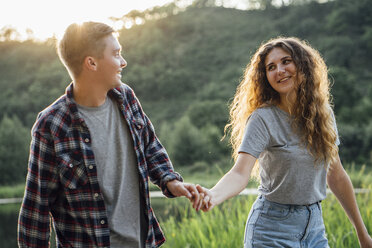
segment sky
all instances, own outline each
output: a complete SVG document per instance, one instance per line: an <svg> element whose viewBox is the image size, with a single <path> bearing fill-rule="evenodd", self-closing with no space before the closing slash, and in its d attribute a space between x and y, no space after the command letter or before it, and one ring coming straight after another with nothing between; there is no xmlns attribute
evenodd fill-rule
<svg viewBox="0 0 372 248"><path fill-rule="evenodd" d="M121 17L134 9L142 11L156 6L161 6L173 1L171 0L1 0L0 15L0 29L6 26L9 26L16 29L22 36L21 38L27 38L26 29L32 29L34 38L38 40L44 40L53 36L60 38L68 25L74 22L95 21L104 22L110 25L114 24L107 18L112 17Z"/></svg>

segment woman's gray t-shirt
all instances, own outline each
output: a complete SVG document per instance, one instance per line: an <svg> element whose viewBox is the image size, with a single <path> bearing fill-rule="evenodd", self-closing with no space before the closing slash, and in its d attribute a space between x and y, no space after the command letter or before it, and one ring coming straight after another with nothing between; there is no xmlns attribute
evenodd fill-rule
<svg viewBox="0 0 372 248"><path fill-rule="evenodd" d="M283 204L304 205L311 204L323 200L326 196L326 167L324 160L316 163L314 158L310 153L306 147L301 143L301 139L297 133L293 131L290 115L276 106L269 106L257 109L251 115L247 122L243 139L239 151L250 154L259 159L261 182L259 188L260 194L264 195L267 200ZM334 122L335 131L337 135L337 129L335 121ZM339 145L338 137L335 144ZM333 120L335 119L332 111Z"/></svg>

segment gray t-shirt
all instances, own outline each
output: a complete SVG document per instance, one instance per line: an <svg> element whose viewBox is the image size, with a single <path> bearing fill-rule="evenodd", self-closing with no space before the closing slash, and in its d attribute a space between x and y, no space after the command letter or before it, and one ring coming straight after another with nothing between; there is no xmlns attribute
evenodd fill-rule
<svg viewBox="0 0 372 248"><path fill-rule="evenodd" d="M259 192L271 201L283 204L306 205L322 200L326 197L326 168L324 160L315 164L315 158L311 155L306 147L302 144L301 139L297 133L293 131L291 124L292 119L288 113L275 106L269 106L260 108L254 111L249 118L245 129L245 133L239 151L250 154L259 159L260 169L260 176L261 182L259 188ZM334 122L336 134L337 132L336 123ZM336 144L339 145L338 137Z"/></svg>
<svg viewBox="0 0 372 248"><path fill-rule="evenodd" d="M119 109L118 105L108 96L105 103L98 107L86 107L78 105L79 112L85 121L90 131L92 143L92 147L95 157L99 184L103 195L108 217L110 232L110 238L111 248L139 248L144 247L146 227L144 223L144 212L140 197L139 182L139 176L132 138L127 124Z"/></svg>

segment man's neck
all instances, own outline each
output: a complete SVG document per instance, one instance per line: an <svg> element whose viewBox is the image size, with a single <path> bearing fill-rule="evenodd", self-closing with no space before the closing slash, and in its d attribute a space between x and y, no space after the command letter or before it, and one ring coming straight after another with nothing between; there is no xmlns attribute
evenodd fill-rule
<svg viewBox="0 0 372 248"><path fill-rule="evenodd" d="M108 90L104 89L98 85L96 85L83 80L75 80L73 83L73 95L75 102L82 106L91 107L98 107L102 105L105 101L107 96Z"/></svg>

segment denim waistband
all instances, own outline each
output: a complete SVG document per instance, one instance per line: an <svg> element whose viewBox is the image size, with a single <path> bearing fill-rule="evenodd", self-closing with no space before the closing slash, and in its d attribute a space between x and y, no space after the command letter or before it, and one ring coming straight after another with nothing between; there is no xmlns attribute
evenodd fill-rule
<svg viewBox="0 0 372 248"><path fill-rule="evenodd" d="M300 205L288 204L277 203L266 199L267 198L263 195L259 195L258 198L267 203L265 204L267 205L271 205L277 207L283 208L296 209L308 209L314 206L317 206L319 209L321 206L321 201L319 201L309 204Z"/></svg>

